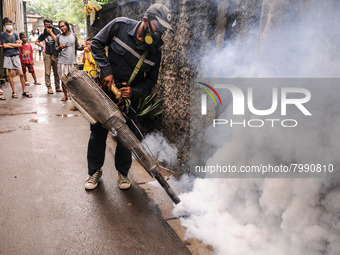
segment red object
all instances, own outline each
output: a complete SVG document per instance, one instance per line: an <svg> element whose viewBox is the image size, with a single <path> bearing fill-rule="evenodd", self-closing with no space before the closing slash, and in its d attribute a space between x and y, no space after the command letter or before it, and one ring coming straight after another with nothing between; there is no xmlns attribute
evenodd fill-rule
<svg viewBox="0 0 340 255"><path fill-rule="evenodd" d="M220 97L216 90L211 86L205 83L199 82L198 83L203 85L207 87L213 91L215 93L219 100L222 107L222 102Z"/></svg>
<svg viewBox="0 0 340 255"><path fill-rule="evenodd" d="M23 63L21 63L22 69L25 74L26 72L26 66L27 68L29 72L29 73L33 73L34 71L34 69L33 64Z"/></svg>
<svg viewBox="0 0 340 255"><path fill-rule="evenodd" d="M24 44L22 44L22 47L19 47L20 55L19 54L21 62L21 63L28 64L32 64L33 56L33 51L32 46L28 43Z"/></svg>

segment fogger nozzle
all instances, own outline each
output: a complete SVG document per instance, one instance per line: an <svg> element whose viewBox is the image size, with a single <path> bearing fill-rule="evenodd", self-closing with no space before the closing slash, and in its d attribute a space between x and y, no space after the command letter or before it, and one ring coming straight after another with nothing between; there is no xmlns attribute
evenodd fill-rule
<svg viewBox="0 0 340 255"><path fill-rule="evenodd" d="M104 127L112 132L117 134L116 138L122 143L124 147L130 150L138 161L152 177L155 177L176 205L181 201L160 173L160 168L158 163L147 151L142 144L126 124L125 119L117 106L91 78L83 71L76 70L61 78L62 80L67 87L72 97L81 108L81 112L85 112L87 116L101 123Z"/></svg>

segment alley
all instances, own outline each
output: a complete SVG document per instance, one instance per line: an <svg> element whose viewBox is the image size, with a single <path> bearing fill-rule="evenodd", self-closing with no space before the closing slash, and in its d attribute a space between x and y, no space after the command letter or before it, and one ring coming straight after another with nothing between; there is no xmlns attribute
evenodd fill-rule
<svg viewBox="0 0 340 255"><path fill-rule="evenodd" d="M2 86L7 100L0 102L0 176L1 180L0 191L0 254L167 254L190 254L185 246L162 218L157 206L146 196L143 190L134 183L129 191L120 191L117 184L112 152L113 144L107 150L102 179L98 189L88 192L83 187L87 176L86 152L89 135L89 124L78 111L71 111L72 101L60 102L63 93L47 94L43 76L43 66L42 61L35 66L41 86L32 85L26 89L34 95L32 99L21 97L21 84L15 78L19 99L12 99L10 85Z"/></svg>

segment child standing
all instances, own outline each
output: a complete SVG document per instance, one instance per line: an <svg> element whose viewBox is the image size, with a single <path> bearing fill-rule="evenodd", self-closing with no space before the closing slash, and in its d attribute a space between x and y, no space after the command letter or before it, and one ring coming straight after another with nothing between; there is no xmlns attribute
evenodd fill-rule
<svg viewBox="0 0 340 255"><path fill-rule="evenodd" d="M0 40L3 45L4 51L4 61L3 68L8 69L8 79L12 88L12 98L19 98L14 85L13 76L14 70L18 70L22 87L22 95L32 99L32 95L26 90L25 83L20 60L19 55L19 50L17 49L21 47L21 42L17 34L13 32L13 28L12 21L5 17L3 21L4 32L0 32Z"/></svg>
<svg viewBox="0 0 340 255"><path fill-rule="evenodd" d="M92 56L91 49L91 40L90 38L86 40L84 50L84 54L82 62L84 63L84 67L83 70L87 71L91 77L95 77L96 75L97 64L93 58Z"/></svg>
<svg viewBox="0 0 340 255"><path fill-rule="evenodd" d="M23 32L19 34L20 38L22 41L22 46L23 47L19 48L20 53L19 57L20 55L21 64L24 75L25 85L29 87L29 83L27 81L26 71L26 67L31 74L34 80L34 84L37 85L41 85L41 83L37 81L33 65L34 65L33 50L33 49L30 43L27 42L27 36Z"/></svg>

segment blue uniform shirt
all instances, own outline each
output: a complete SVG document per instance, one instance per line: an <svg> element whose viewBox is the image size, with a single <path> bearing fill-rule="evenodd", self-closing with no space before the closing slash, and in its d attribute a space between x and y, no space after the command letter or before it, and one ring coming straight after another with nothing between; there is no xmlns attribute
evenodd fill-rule
<svg viewBox="0 0 340 255"><path fill-rule="evenodd" d="M136 36L137 29L141 22L123 17L115 19L106 25L92 40L91 45L91 49L93 57L101 69L101 77L104 78L112 74L117 87L120 88L123 82L127 83L140 58L144 51L148 49L147 45L144 43L139 41ZM150 92L152 88L157 82L161 58L161 50L160 49L150 49L147 56L142 65L138 74L130 85L132 90L132 99L135 103L140 98L147 96ZM105 46L109 46L108 51L108 58L106 55Z"/></svg>

